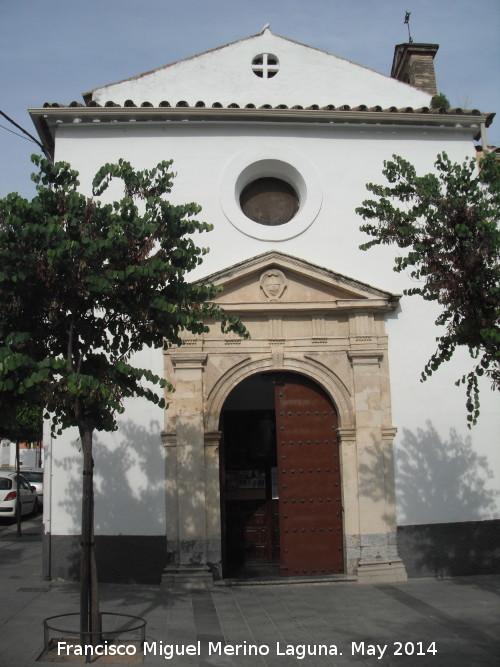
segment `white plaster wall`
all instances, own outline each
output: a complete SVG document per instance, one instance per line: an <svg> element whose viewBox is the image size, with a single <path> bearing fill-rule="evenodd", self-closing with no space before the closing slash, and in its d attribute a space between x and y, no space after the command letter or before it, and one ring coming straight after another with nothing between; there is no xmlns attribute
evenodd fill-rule
<svg viewBox="0 0 500 667"><path fill-rule="evenodd" d="M0 439L0 466L6 466L10 465L11 458L12 444L10 440L4 439Z"/></svg>
<svg viewBox="0 0 500 667"><path fill-rule="evenodd" d="M89 192L92 176L101 164L123 157L139 168L150 167L164 159L173 158L177 176L171 198L174 202L195 201L203 205L202 218L214 224L215 229L198 240L212 249L194 277L200 277L273 248L294 255L397 294L410 285L408 277L392 271L395 249L381 248L362 253L358 245L368 239L358 231L362 221L354 212L366 196L365 182L382 182L382 162L395 153L408 157L420 173L431 169L437 153L445 149L453 161L474 155L471 139L463 130L452 131L332 126L318 127L235 124L225 128L216 124L170 123L166 125L103 126L97 127L61 125L58 130L56 159L68 160L81 174L82 187ZM500 462L498 400L486 385L482 393L482 414L479 425L469 432L466 427L465 392L452 383L471 365L467 357L446 365L425 384L419 382L420 372L435 346L434 306L414 297L403 297L400 310L388 318L394 427L398 428L396 447L399 524L408 524L486 519L499 517ZM318 216L302 234L283 241L263 241L243 234L226 218L220 202L221 180L235 157L258 150L277 154L285 148L303 156L315 169L324 192ZM112 513L96 505L97 532L161 534L165 517L149 515L149 507L163 508L157 484L161 484L161 445L157 440L162 422L157 410L137 401L128 403L119 433L98 435L99 444L106 442L110 449L96 465L98 475L103 474L102 483L125 497L117 503ZM64 514L77 472L53 470L58 481L55 508L57 528L53 533L76 532L73 514ZM146 353L147 362L158 373L162 373L162 353ZM76 457L76 448L66 443L65 457ZM116 188L114 197L122 193Z"/></svg>
<svg viewBox="0 0 500 667"><path fill-rule="evenodd" d="M250 103L258 107L264 104L293 106L299 104L305 107L314 104L321 106L330 104L355 106L363 104L370 106L430 106L430 95L369 69L333 55L272 34L268 29L263 34L251 37L127 80L95 89L93 99L102 105L110 100L121 105L129 98L138 105L147 100L155 106L165 99L173 105L182 100L193 106L201 99L207 107L218 101L225 106L233 103L243 106ZM268 79L256 76L252 70L252 59L262 53L271 53L279 58L279 73Z"/></svg>
<svg viewBox="0 0 500 667"><path fill-rule="evenodd" d="M165 535L165 501L163 445L161 441L161 433L163 426L163 410L143 399L126 399L125 412L118 417L119 429L114 433L95 432L93 440L95 505L95 533L102 535ZM52 439L46 424L45 433L45 443L50 442L49 454L45 460L45 493L44 514L45 532L50 532L54 535L67 535L80 534L81 524L82 454L77 428L67 429L62 435ZM135 365L160 372L162 353L157 350L144 349L134 360Z"/></svg>

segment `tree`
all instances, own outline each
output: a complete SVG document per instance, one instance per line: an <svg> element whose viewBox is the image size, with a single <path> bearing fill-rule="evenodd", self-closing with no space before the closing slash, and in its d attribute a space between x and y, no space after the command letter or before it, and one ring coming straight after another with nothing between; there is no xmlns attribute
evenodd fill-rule
<svg viewBox="0 0 500 667"><path fill-rule="evenodd" d="M431 102L431 109L444 109L446 110L450 108L450 104L445 94L439 93L432 97Z"/></svg>
<svg viewBox="0 0 500 667"><path fill-rule="evenodd" d="M410 295L420 294L425 300L436 301L442 307L435 324L446 328L437 339L438 347L423 370L421 380L425 380L445 362L451 358L457 347L466 346L475 362L474 368L459 379L455 384L466 384L468 427L476 423L480 410L478 378L485 374L491 379L493 388L500 389L499 352L499 237L498 222L500 210L500 169L494 154L489 154L481 161L479 170L474 159L454 165L444 152L436 158L436 172L418 176L414 167L401 157L393 156L393 161L385 162L383 172L390 186L368 184L366 188L376 196L377 200L366 200L356 211L368 222L359 228L374 238L360 247L364 250L380 244L394 244L408 252L404 255L396 257L394 271L401 272L410 269L410 276L419 283L403 293Z"/></svg>
<svg viewBox="0 0 500 667"><path fill-rule="evenodd" d="M99 621L93 542L93 469L92 442L94 430L112 431L117 428L116 415L122 412L125 397L142 397L163 408L165 404L157 389L172 388L165 379L132 364L132 355L147 346L158 348L181 344L182 331L198 334L208 331L206 321L220 321L222 330L247 335L242 324L209 302L218 291L214 286L188 283L186 274L200 264L206 250L195 245L193 234L210 230L212 226L193 218L201 210L197 204L172 205L164 197L172 188L171 162L162 162L152 170L136 171L124 160L100 168L93 181L93 199L78 192L78 174L65 163L55 163L33 155L40 172L31 176L37 185L37 196L30 202L12 192L0 202L0 392L12 400L41 401L51 419L54 436L69 426L77 426L83 451L82 530L80 618L82 636L86 641L98 639ZM113 177L124 181L125 197L108 205L96 199L105 191Z"/></svg>
<svg viewBox="0 0 500 667"><path fill-rule="evenodd" d="M15 442L21 442L30 444L42 442L42 423L43 419L42 414L42 409L39 404L23 401L10 401L0 394L0 437L4 437Z"/></svg>

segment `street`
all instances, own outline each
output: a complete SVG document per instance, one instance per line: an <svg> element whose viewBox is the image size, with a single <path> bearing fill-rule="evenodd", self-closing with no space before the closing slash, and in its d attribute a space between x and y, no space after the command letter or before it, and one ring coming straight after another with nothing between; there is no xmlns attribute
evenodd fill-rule
<svg viewBox="0 0 500 667"><path fill-rule="evenodd" d="M93 663L117 664L174 665L178 667L283 667L291 664L321 667L334 666L401 665L405 667L480 667L497 663L500 653L498 630L500 623L500 576L473 576L450 579L415 579L397 584L366 585L338 583L244 586L216 586L211 589L189 590L180 587L100 584L101 610L143 618L147 621L145 655L94 658ZM77 582L42 581L42 519L41 515L23 520L23 535L18 538L15 527L0 521L0 663L3 667L34 666L43 650L43 620L50 616L78 612L79 591ZM57 662L75 662L74 658L65 658L66 643ZM65 643L75 642L74 637L65 636Z"/></svg>

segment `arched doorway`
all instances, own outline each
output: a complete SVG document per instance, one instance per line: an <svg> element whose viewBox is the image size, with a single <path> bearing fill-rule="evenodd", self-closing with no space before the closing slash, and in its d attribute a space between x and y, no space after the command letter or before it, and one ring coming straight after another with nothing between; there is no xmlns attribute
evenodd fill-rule
<svg viewBox="0 0 500 667"><path fill-rule="evenodd" d="M220 454L223 576L315 576L344 573L342 511L337 412L329 397L319 385L301 374L288 372L267 372L254 375L242 381L228 396L221 413L220 428L222 435Z"/></svg>

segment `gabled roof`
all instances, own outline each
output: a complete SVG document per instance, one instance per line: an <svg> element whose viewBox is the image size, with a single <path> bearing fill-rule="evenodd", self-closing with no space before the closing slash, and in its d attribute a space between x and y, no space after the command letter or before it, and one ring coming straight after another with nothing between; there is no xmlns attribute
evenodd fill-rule
<svg viewBox="0 0 500 667"><path fill-rule="evenodd" d="M260 33L120 81L96 88L84 94L85 103L92 101L102 105L111 100L122 106L130 99L139 105L148 100L153 106L158 106L161 100L184 100L188 106L194 106L198 100L203 100L207 107L218 101L222 106L252 104L259 107L263 104L292 106L299 105L306 107L315 104L322 106L329 104L366 105L421 107L429 105L430 95L390 77L332 54L272 33L268 26ZM265 60L259 74L258 56L263 56ZM268 56L272 56L272 67L268 69Z"/></svg>
<svg viewBox="0 0 500 667"><path fill-rule="evenodd" d="M384 125L416 127L462 128L468 130L471 138L479 138L481 124L489 125L495 114L483 114L476 110L450 109L430 109L430 95L411 86L326 52L274 34L266 26L261 33L121 81L92 90L84 95L85 105L75 101L68 104L46 103L43 108L29 109L33 121L48 152L53 154L56 127L65 124L190 122L319 123L351 125ZM256 55L264 57L269 77L264 76L264 62L255 64ZM268 67L272 55L275 64Z"/></svg>

